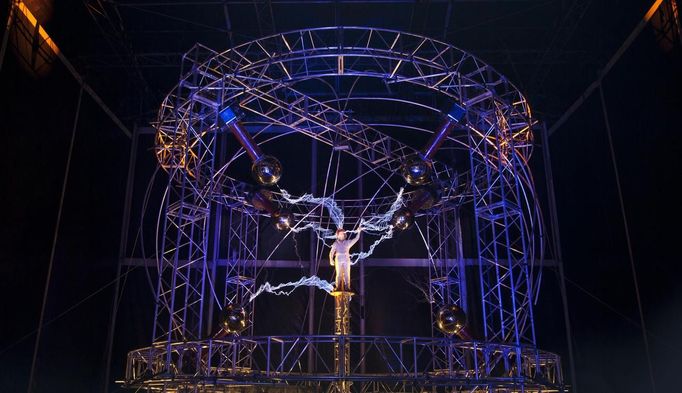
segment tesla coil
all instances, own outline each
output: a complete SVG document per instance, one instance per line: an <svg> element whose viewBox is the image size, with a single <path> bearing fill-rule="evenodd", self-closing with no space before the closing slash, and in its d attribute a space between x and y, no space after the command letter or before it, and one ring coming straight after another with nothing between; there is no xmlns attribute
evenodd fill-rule
<svg viewBox="0 0 682 393"><path fill-rule="evenodd" d="M536 347L533 306L538 293L542 252L542 221L528 162L532 152L534 123L526 98L503 76L476 57L446 43L411 33L364 27L330 27L292 31L250 41L220 53L198 45L184 55L179 83L163 101L156 126L156 157L169 178L158 219L157 254L158 279L151 345L128 352L125 387L164 392L291 391L338 392L548 392L565 390L559 357ZM369 255L380 242L391 243L395 234L414 233L414 249L421 250L429 278L425 288L431 308L431 334L421 338L358 334L351 330L351 304L358 301L357 288L325 282L312 274L277 290L273 284L262 285L269 260L283 241L303 231L311 237L311 250L325 250L345 222L350 239L363 236L360 252L334 257L354 265ZM254 296L289 293L299 285L315 285L298 291L327 292L334 298L334 330L318 335L254 336L254 323L267 320L267 314L254 321ZM282 146L309 137L311 146L329 149L330 161L313 159L307 169L322 175L323 183L314 184L308 195L292 196L286 189L289 178L310 178L310 172L288 171L294 158L282 153ZM338 179L338 167L357 169L357 176ZM319 251L311 252L311 267L327 261ZM467 242L462 237L462 220L471 223ZM277 241L263 252L264 235ZM220 255L225 255L224 268L215 267Z"/></svg>

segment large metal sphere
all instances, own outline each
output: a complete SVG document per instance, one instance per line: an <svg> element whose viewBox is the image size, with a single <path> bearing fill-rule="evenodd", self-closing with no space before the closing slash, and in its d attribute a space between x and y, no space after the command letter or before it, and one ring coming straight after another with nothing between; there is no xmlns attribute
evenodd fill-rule
<svg viewBox="0 0 682 393"><path fill-rule="evenodd" d="M432 167L430 162L417 155L411 155L404 160L401 167L401 173L404 178L409 184L417 186L429 183L432 170Z"/></svg>
<svg viewBox="0 0 682 393"><path fill-rule="evenodd" d="M412 211L426 209L430 209L434 204L436 200L437 193L433 188L426 186L421 187L415 191L408 205Z"/></svg>
<svg viewBox="0 0 682 393"><path fill-rule="evenodd" d="M251 169L253 176L258 183L265 186L270 186L276 184L279 180L282 174L282 166L278 159L272 156L267 156L263 156L253 163Z"/></svg>
<svg viewBox="0 0 682 393"><path fill-rule="evenodd" d="M246 328L247 321L246 314L245 310L241 307L229 305L222 311L221 318L221 323L222 327L225 332L235 334L240 332Z"/></svg>
<svg viewBox="0 0 682 393"><path fill-rule="evenodd" d="M294 224L294 216L289 210L285 209L280 209L272 215L274 220L275 220L274 224L277 229L281 231L289 230Z"/></svg>
<svg viewBox="0 0 682 393"><path fill-rule="evenodd" d="M437 319L437 325L439 330L448 335L458 334L465 328L467 320L466 315L463 309L456 305L445 305L438 310Z"/></svg>
<svg viewBox="0 0 682 393"><path fill-rule="evenodd" d="M392 225L397 229L402 230L406 230L411 226L414 221L414 213L407 208L403 207L394 213L392 220Z"/></svg>

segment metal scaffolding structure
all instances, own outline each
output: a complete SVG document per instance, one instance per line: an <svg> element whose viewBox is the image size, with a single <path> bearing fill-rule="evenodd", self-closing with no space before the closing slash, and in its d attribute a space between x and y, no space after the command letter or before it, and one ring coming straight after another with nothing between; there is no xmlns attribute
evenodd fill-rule
<svg viewBox="0 0 682 393"><path fill-rule="evenodd" d="M533 318L533 299L537 296L543 252L542 223L528 162L532 152L534 122L526 99L506 78L474 56L439 40L404 32L362 27L329 27L281 33L245 43L220 53L198 45L184 55L180 81L162 103L156 127L156 157L169 176L159 221L158 280L154 330L151 346L129 352L124 386L171 392L203 392L281 390L380 392L462 391L479 392L544 392L565 390L559 356L537 349ZM241 110L241 125L252 132L255 143L265 149L291 137L302 135L329 147L338 164L343 157L361 169L356 177L326 184L333 175L329 170L318 196L335 197L349 223L388 210L405 183L400 174L405 158L419 153L401 134L434 134L431 124L390 119L364 119L362 113L347 109L350 103L388 103L404 111L415 111L438 120L453 102L465 110L465 121L455 125L432 162L433 204L416 212L416 225L429 269L428 291L432 305L432 337L354 336L350 330L350 292L337 296L335 335L253 336L254 310L251 298L260 273L275 251L259 256L259 241L267 213L251 200L255 186L233 172L246 155L245 148L226 152L221 114L227 107ZM274 205L289 207L297 227L312 223L329 228L334 223L325 210L310 202L289 204L283 190L274 187L268 194ZM481 319L467 321L472 334L466 337L443 333L438 329L437 310L454 304L468 313L474 307ZM246 329L230 335L213 336L214 314L233 306L244 308ZM461 223L470 210L474 227L474 250L465 250ZM382 84L392 95L362 94L360 81ZM323 84L333 91L325 97L312 95L309 83ZM358 185L362 195L351 197L339 196ZM408 187L404 195L409 201L419 191ZM353 81L351 89L341 87L340 79ZM476 255L473 270L465 253ZM320 263L311 252L311 270ZM455 164L467 163L465 170Z"/></svg>

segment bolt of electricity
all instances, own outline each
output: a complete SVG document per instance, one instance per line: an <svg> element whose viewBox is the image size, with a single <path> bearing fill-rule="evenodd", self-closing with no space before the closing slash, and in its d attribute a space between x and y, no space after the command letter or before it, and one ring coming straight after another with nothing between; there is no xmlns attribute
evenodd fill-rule
<svg viewBox="0 0 682 393"><path fill-rule="evenodd" d="M315 197L311 194L305 194L297 198L292 197L285 189L281 189L282 197L288 202L292 204L297 204L302 202L306 202L324 206L329 211L330 217L339 229L343 227L344 217L343 212L332 197Z"/></svg>
<svg viewBox="0 0 682 393"><path fill-rule="evenodd" d="M386 239L392 238L394 231L390 222L394 213L402 206L404 189L401 187L395 200L387 212L380 215L374 215L366 219L361 219L360 226L366 231L383 233L381 237L372 244L367 251L351 254L352 266L360 260L369 257L373 252L376 246ZM267 292L277 295L289 295L297 288L301 286L313 286L330 293L334 290L334 285L316 276L303 277L297 281L273 285L268 282L261 285L257 291L250 296L249 301L252 301L263 292ZM332 219L338 228L342 228L345 217L333 198L325 197L320 198L307 194L297 198L292 197L287 191L282 189L282 196L288 202L293 204L308 202L324 206L329 212ZM313 229L321 239L336 237L334 231L327 228L322 228L320 224L311 222L299 227L290 228L291 232L298 233L307 229ZM355 233L359 230L351 230L350 233Z"/></svg>
<svg viewBox="0 0 682 393"><path fill-rule="evenodd" d="M404 188L401 188L395 200L387 212L380 215L374 215L367 219L361 219L360 225L366 231L383 233L381 237L372 244L367 251L353 254L351 256L353 266L360 260L370 256L378 244L387 239L392 238L394 232L390 222L393 215L402 205ZM303 277L297 281L274 285L267 282L260 286L258 290L250 296L249 301L252 301L263 292L267 292L277 295L289 295L297 288L301 286L314 286L331 293L334 288L332 284L315 276ZM324 206L329 212L331 218L338 227L342 228L345 217L334 199L330 197L314 197L309 193L297 198L292 197L286 190L282 189L282 196L288 203L297 204L303 202L313 203ZM334 238L334 232L327 228L323 228L317 223L308 223L302 226L291 228L292 232L298 233L307 229L313 229L320 238ZM352 230L351 234L358 231ZM291 288L286 290L282 288Z"/></svg>
<svg viewBox="0 0 682 393"><path fill-rule="evenodd" d="M330 293L334 290L334 285L316 276L312 276L310 277L303 277L297 281L279 284L274 286L268 282L261 285L257 291L250 296L249 301L252 301L263 292L267 292L276 295L289 295L296 289L301 286L313 286ZM292 287L289 289L282 289Z"/></svg>
<svg viewBox="0 0 682 393"><path fill-rule="evenodd" d="M318 237L329 239L333 239L335 236L334 231L327 228L323 228L319 223L311 222L299 227L292 227L289 229L291 232L298 233L304 230L311 229L315 231L318 235Z"/></svg>
<svg viewBox="0 0 682 393"><path fill-rule="evenodd" d="M359 260L364 259L368 257L372 254L374 250L377 245L385 240L392 238L394 231L392 226L388 226L388 228L386 232L369 247L367 251L358 253L354 253L350 255L351 261L352 259L351 265L355 265Z"/></svg>
<svg viewBox="0 0 682 393"><path fill-rule="evenodd" d="M385 240L392 238L393 234L393 229L390 222L394 214L403 204L403 198L404 188L400 188L395 200L384 214L371 216L367 219L361 219L360 224L364 231L382 233L382 236L373 243L367 251L358 253L351 254L352 264L356 264L360 260L369 257L373 252L377 245ZM333 198L329 197L317 198L310 194L306 194L297 198L292 197L287 191L282 189L282 194L285 200L291 203L309 202L319 204L327 208L333 221L337 224L338 227L342 227L345 219L342 211L338 206ZM297 233L307 229L312 229L323 239L334 239L335 233L329 229L323 228L317 223L309 223L300 227L292 228L293 232ZM348 233L357 233L359 230L349 230Z"/></svg>
<svg viewBox="0 0 682 393"><path fill-rule="evenodd" d="M392 204L388 211L381 215L373 216L366 220L361 220L360 226L369 231L384 232L382 236L374 242L366 251L358 253L354 253L350 255L352 261L351 265L357 264L360 260L368 257L373 253L376 246L385 240L392 238L394 232L393 227L390 222L394 214L403 204L403 196L404 188L401 188L398 193L396 199Z"/></svg>
<svg viewBox="0 0 682 393"><path fill-rule="evenodd" d="M403 202L403 198L404 188L400 188L395 200L391 205L388 211L383 214L379 215L374 215L367 219L362 219L359 225L365 229L363 230L370 231L383 232L389 230L390 226L391 228L390 222L393 216L398 209L402 206ZM357 232L355 231L349 231L352 232Z"/></svg>

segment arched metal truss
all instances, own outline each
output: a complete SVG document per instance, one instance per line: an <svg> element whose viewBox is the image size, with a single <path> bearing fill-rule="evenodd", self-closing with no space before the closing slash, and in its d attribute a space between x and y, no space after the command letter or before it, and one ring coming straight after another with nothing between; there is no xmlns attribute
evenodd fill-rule
<svg viewBox="0 0 682 393"><path fill-rule="evenodd" d="M532 303L539 286L538 260L542 258L541 219L528 163L532 150L532 116L525 98L507 79L475 57L455 47L427 37L396 31L359 27L330 27L287 32L255 40L219 53L198 45L184 55L180 82L162 103L157 125L156 152L159 163L170 175L158 226L158 285L152 346L129 352L126 385L166 391L217 391L259 389L317 389L332 381L355 381L355 391L422 391L426 389L501 392L563 390L559 357L536 348ZM218 115L224 107L237 105L244 114L242 122L264 149L293 135L305 135L360 164L363 174L337 186L323 196L335 195L349 221L385 211L404 182L398 171L404 158L418 151L399 135L434 132L428 127L393 116L368 120L348 109L350 102L371 106L373 102L391 102L403 111L416 111L438 120L446 106L456 103L466 109L465 121L458 125L441 149L465 157L466 166L458 166L446 155L436 156L433 169L439 198L431 208L421 211L418 227L430 265L429 295L434 311L445 304L457 304L465 309L477 303L477 336L472 341L442 336L435 328L430 338L340 336L252 337L253 308L248 300L261 269L257 247L263 213L252 207L247 196L254 187L231 170L244 154L243 148L227 153ZM216 310L228 304L246 305L250 328L239 337L207 339ZM475 273L464 268L461 220L463 210L472 212L478 269ZM310 204L290 206L299 225L312 222L331 226L325 211ZM330 348L337 345L349 345L353 360L350 370L333 370ZM379 186L356 198L339 198L343 190L354 186L364 176L373 178ZM381 85L391 94L363 93L354 89L358 79ZM228 265L223 277L217 277L212 261L226 244ZM339 97L329 78L355 80L346 95ZM369 372L358 366L370 352L384 362ZM331 93L319 97L311 93L310 82L328 86ZM273 202L286 204L278 189L272 192ZM475 281L476 292L467 294L466 283ZM217 288L224 289L222 299L217 297Z"/></svg>

